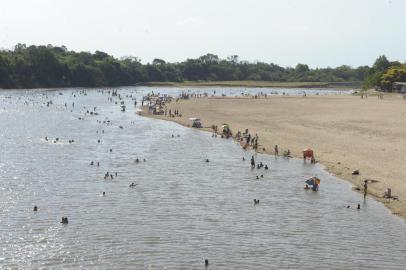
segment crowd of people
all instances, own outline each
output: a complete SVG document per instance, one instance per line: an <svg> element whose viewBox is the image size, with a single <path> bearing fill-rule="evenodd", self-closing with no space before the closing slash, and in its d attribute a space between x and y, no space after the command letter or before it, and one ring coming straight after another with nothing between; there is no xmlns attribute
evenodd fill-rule
<svg viewBox="0 0 406 270"><path fill-rule="evenodd" d="M69 104L65 102L60 109L64 108L66 110L75 115L77 120L83 120L98 116L101 114L96 106L78 106L73 102ZM135 108L137 104L136 98L129 94L124 97L115 89L104 89L96 91L103 95L107 96L107 101L114 104L119 105L117 106L122 112L126 112L121 108L125 107L124 98L132 100ZM105 134L105 129L117 127L121 129L124 129L123 125L118 125L112 121L107 116L102 120L100 118L95 120L99 126L105 126L103 128L96 130L96 137L95 142L97 145L101 145L105 144L102 139L103 134ZM112 181L119 176L119 171L112 172L109 169L102 177L103 180L108 181ZM44 142L55 144L60 144L65 143L65 140L58 137L52 138L49 136L44 136ZM87 90L75 90L70 93L73 99L81 95L86 96L87 94ZM56 106L56 103L44 92L43 97L48 100L44 103L46 107ZM88 164L92 167L102 167L101 161L90 160ZM108 145L104 145L107 149L108 153L113 153L113 147ZM61 224L68 224L68 217L62 217ZM75 139L68 139L66 141L69 145L75 143ZM128 185L131 188L135 188L138 184L134 182ZM134 161L135 164L140 163L141 159L137 157ZM38 211L38 206L34 206L34 212ZM104 190L101 195L105 196L107 195ZM177 109L173 114L179 115ZM59 95L63 95L67 92L60 92ZM144 157L141 161L145 162L147 161ZM25 105L29 105L28 101L26 101ZM132 125L135 122L131 121Z"/></svg>

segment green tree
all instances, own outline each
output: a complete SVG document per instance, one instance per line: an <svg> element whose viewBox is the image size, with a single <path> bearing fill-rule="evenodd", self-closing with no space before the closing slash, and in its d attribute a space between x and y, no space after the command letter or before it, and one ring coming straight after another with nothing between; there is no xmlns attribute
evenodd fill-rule
<svg viewBox="0 0 406 270"><path fill-rule="evenodd" d="M384 71L390 67L390 63L386 57L385 55L382 55L378 57L374 63L373 68L378 72L382 72Z"/></svg>
<svg viewBox="0 0 406 270"><path fill-rule="evenodd" d="M392 87L394 82L406 82L406 64L404 65L391 67L383 73L381 77L380 76L380 81L379 83L382 88L383 89L387 91L392 91Z"/></svg>
<svg viewBox="0 0 406 270"><path fill-rule="evenodd" d="M167 63L163 60L161 59L157 59L157 58L153 60L152 65L163 65Z"/></svg>
<svg viewBox="0 0 406 270"><path fill-rule="evenodd" d="M309 69L308 65L299 63L299 64L296 65L295 70L298 73L304 73L309 71Z"/></svg>

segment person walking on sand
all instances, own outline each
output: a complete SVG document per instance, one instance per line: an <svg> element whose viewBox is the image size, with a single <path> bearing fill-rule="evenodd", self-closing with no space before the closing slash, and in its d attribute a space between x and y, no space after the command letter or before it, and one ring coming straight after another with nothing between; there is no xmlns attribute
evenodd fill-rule
<svg viewBox="0 0 406 270"><path fill-rule="evenodd" d="M253 146L253 149L256 150L258 149L258 144L257 139L256 139Z"/></svg>
<svg viewBox="0 0 406 270"><path fill-rule="evenodd" d="M368 188L367 184L367 180L364 180L364 200L366 198L367 192L367 188Z"/></svg>
<svg viewBox="0 0 406 270"><path fill-rule="evenodd" d="M278 145L275 145L274 149L275 155L276 156L278 156Z"/></svg>
<svg viewBox="0 0 406 270"><path fill-rule="evenodd" d="M251 140L251 136L252 135L248 134L247 139L247 145L249 145Z"/></svg>

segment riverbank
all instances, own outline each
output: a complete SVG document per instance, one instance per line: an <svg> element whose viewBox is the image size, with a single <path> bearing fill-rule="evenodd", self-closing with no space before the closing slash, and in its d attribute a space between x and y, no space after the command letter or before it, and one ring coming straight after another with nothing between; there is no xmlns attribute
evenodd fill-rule
<svg viewBox="0 0 406 270"><path fill-rule="evenodd" d="M334 88L349 89L360 88L360 82L284 82L262 81L186 81L182 82L150 82L141 84L139 85L150 86L185 87L257 87L294 88Z"/></svg>
<svg viewBox="0 0 406 270"><path fill-rule="evenodd" d="M228 123L234 132L243 131L248 128L251 134L257 133L259 137L259 151L273 155L273 146L278 144L280 153L289 148L293 156L301 158L303 149L309 147L314 149L316 158L328 171L341 178L349 181L362 190L363 182L366 178L378 181L368 185L368 193L389 207L394 213L406 218L406 190L405 186L406 176L405 164L406 160L406 112L405 108L406 102L398 95L387 96L383 99L372 97L362 99L358 96L341 95L339 96L309 96L305 97L279 96L258 99L246 98L202 98L186 100L181 100L168 104L168 110L179 110L182 116L173 118L151 115L144 111L140 114L149 117L173 121L186 126L190 126L189 118L194 117L200 118L204 126L208 127L214 124L220 126L224 123ZM391 188L393 195L399 196L399 200L388 200L382 197L386 188ZM359 170L361 175L352 175L353 170Z"/></svg>

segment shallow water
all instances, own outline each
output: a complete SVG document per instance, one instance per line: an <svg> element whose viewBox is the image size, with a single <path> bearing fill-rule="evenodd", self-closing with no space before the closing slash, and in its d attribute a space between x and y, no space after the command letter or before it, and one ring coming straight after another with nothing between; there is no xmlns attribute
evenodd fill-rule
<svg viewBox="0 0 406 270"><path fill-rule="evenodd" d="M250 152L245 152L231 140L212 138L210 133L185 128L174 123L143 118L136 114L129 94L139 97L150 88L123 87L119 91L128 107L126 112L120 112L120 105L106 99L110 96L90 89L85 95L72 96L72 89L65 89L60 96L58 91L7 91L0 94L0 240L0 268L32 269L41 268L104 269L204 269L204 259L209 259L211 269L404 269L406 261L406 225L403 220L390 214L384 206L369 198L364 202L361 195L352 191L349 184L330 175L317 166L305 164L300 160L279 158L256 154L256 159L270 165L270 170L251 170L249 164ZM303 190L304 180L314 174L323 180L318 193ZM95 106L99 116L84 115L84 111ZM113 180L104 180L106 171L119 173ZM61 139L58 143L44 141L45 136ZM69 225L59 224L62 216L69 217ZM100 162L100 167L89 165L91 161ZM261 200L259 205L253 206L253 198ZM111 119L111 125L96 122ZM136 189L128 187L131 182L137 183ZM256 180L256 175L264 174L264 179ZM34 205L38 206L39 212L31 211ZM53 105L45 106L48 100L53 100ZM361 202L361 211L354 209ZM71 139L76 140L72 145L67 142ZM160 92L180 91L168 89Z"/></svg>

